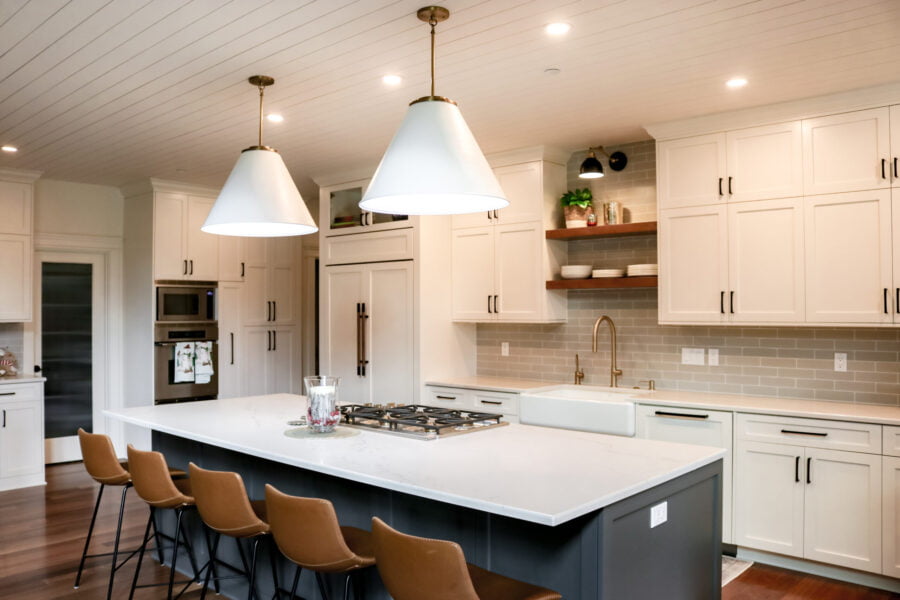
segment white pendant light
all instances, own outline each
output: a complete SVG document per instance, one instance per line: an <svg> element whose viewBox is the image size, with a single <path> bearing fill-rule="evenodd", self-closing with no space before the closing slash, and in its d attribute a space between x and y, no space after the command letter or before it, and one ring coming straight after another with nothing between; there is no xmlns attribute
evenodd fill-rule
<svg viewBox="0 0 900 600"><path fill-rule="evenodd" d="M405 118L390 144L359 206L365 211L402 215L447 215L488 211L506 207L509 203L455 102L434 94L434 48L436 24L449 18L449 11L442 7L430 6L418 10L417 17L431 26L431 94L412 102Z"/></svg>
<svg viewBox="0 0 900 600"><path fill-rule="evenodd" d="M258 87L260 96L259 131L258 145L243 150L219 195L201 230L211 234L253 237L273 237L302 235L315 233L318 229L305 204L278 151L262 144L264 88L275 83L273 78L260 75L248 78L251 84Z"/></svg>

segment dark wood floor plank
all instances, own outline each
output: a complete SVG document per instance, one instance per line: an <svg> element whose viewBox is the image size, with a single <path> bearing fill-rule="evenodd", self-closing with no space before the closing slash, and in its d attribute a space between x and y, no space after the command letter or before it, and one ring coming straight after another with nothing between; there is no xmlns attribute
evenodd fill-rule
<svg viewBox="0 0 900 600"><path fill-rule="evenodd" d="M723 588L722 600L897 600L900 595L816 576L790 571L767 565L755 564L735 580Z"/></svg>

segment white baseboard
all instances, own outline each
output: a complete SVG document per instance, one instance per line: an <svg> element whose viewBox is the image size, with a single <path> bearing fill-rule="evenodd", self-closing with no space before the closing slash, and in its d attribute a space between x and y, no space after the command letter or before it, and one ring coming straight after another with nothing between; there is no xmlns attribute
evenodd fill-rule
<svg viewBox="0 0 900 600"><path fill-rule="evenodd" d="M774 566L874 588L886 590L895 593L900 593L900 579L845 568L762 551L738 547L737 557L741 559Z"/></svg>

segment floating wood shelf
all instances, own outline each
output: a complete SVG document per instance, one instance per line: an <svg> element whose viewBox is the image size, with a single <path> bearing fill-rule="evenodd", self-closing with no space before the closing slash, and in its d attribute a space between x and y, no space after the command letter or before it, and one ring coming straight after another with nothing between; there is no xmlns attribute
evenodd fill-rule
<svg viewBox="0 0 900 600"><path fill-rule="evenodd" d="M654 276L637 276L635 277L605 278L573 279L569 280L552 280L546 282L546 289L550 290L569 289L611 289L634 288L649 288L658 286L658 277Z"/></svg>
<svg viewBox="0 0 900 600"><path fill-rule="evenodd" d="M615 225L596 226L579 228L568 228L548 230L545 233L546 239L573 240L607 236L623 236L647 234L657 233L657 221L648 222L630 223Z"/></svg>

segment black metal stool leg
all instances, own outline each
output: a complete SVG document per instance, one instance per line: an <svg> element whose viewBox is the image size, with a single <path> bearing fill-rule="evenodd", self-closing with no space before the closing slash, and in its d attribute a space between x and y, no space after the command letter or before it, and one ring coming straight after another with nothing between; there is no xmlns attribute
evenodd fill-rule
<svg viewBox="0 0 900 600"><path fill-rule="evenodd" d="M290 593L291 594L289 600L293 600L296 596L296 592L298 585L300 576L303 568L298 565L296 569Z"/></svg>
<svg viewBox="0 0 900 600"><path fill-rule="evenodd" d="M154 521L154 510L151 506L150 513L140 549L136 567L129 596L129 600L132 600L136 589L142 562L147 544L150 538L150 532L151 526Z"/></svg>
<svg viewBox="0 0 900 600"><path fill-rule="evenodd" d="M186 530L187 528L186 523L182 528L182 538L188 554L188 558L191 565L193 576L192 578L199 580L199 570L193 548Z"/></svg>
<svg viewBox="0 0 900 600"><path fill-rule="evenodd" d="M161 540L161 535L159 531L155 516L155 511L151 511L152 517L151 517L157 554L158 561L162 566L164 563L163 548Z"/></svg>
<svg viewBox="0 0 900 600"><path fill-rule="evenodd" d="M88 551L100 504L105 486L104 484L101 484L93 512L90 524L82 555L78 569L74 585L74 589L78 589Z"/></svg>
<svg viewBox="0 0 900 600"><path fill-rule="evenodd" d="M120 504L118 520L111 565L107 596L107 600L111 600L116 570L118 569L118 560L119 546L127 492L131 484L126 484L123 488Z"/></svg>
<svg viewBox="0 0 900 600"><path fill-rule="evenodd" d="M248 578L249 582L248 600L253 600L254 597L259 600L259 598L255 588L256 565L258 556L258 550L260 538L257 535L253 540L250 562L250 566Z"/></svg>
<svg viewBox="0 0 900 600"><path fill-rule="evenodd" d="M210 567L207 571L201 593L200 600L204 600L207 592L210 579L212 576L218 594L218 583L215 576L212 574L215 563L217 550L221 535L216 532L214 541L210 545L208 533L207 533L206 537L210 563Z"/></svg>
<svg viewBox="0 0 900 600"><path fill-rule="evenodd" d="M316 571L315 575L318 586L321 596L323 600L328 600L328 596L325 588L323 579L321 573L317 572Z"/></svg>
<svg viewBox="0 0 900 600"><path fill-rule="evenodd" d="M349 600L349 593L351 586L351 580L352 574L348 573L345 579L343 598L343 600Z"/></svg>
<svg viewBox="0 0 900 600"><path fill-rule="evenodd" d="M270 562L272 570L273 582L275 592L273 596L276 600L280 598L280 586L278 574L278 557L280 553L275 542L273 536L268 536L270 543Z"/></svg>
<svg viewBox="0 0 900 600"><path fill-rule="evenodd" d="M170 568L170 573L168 587L167 600L172 600L174 581L181 529L183 510L182 508L176 508L176 527L174 537L174 542L173 553Z"/></svg>

